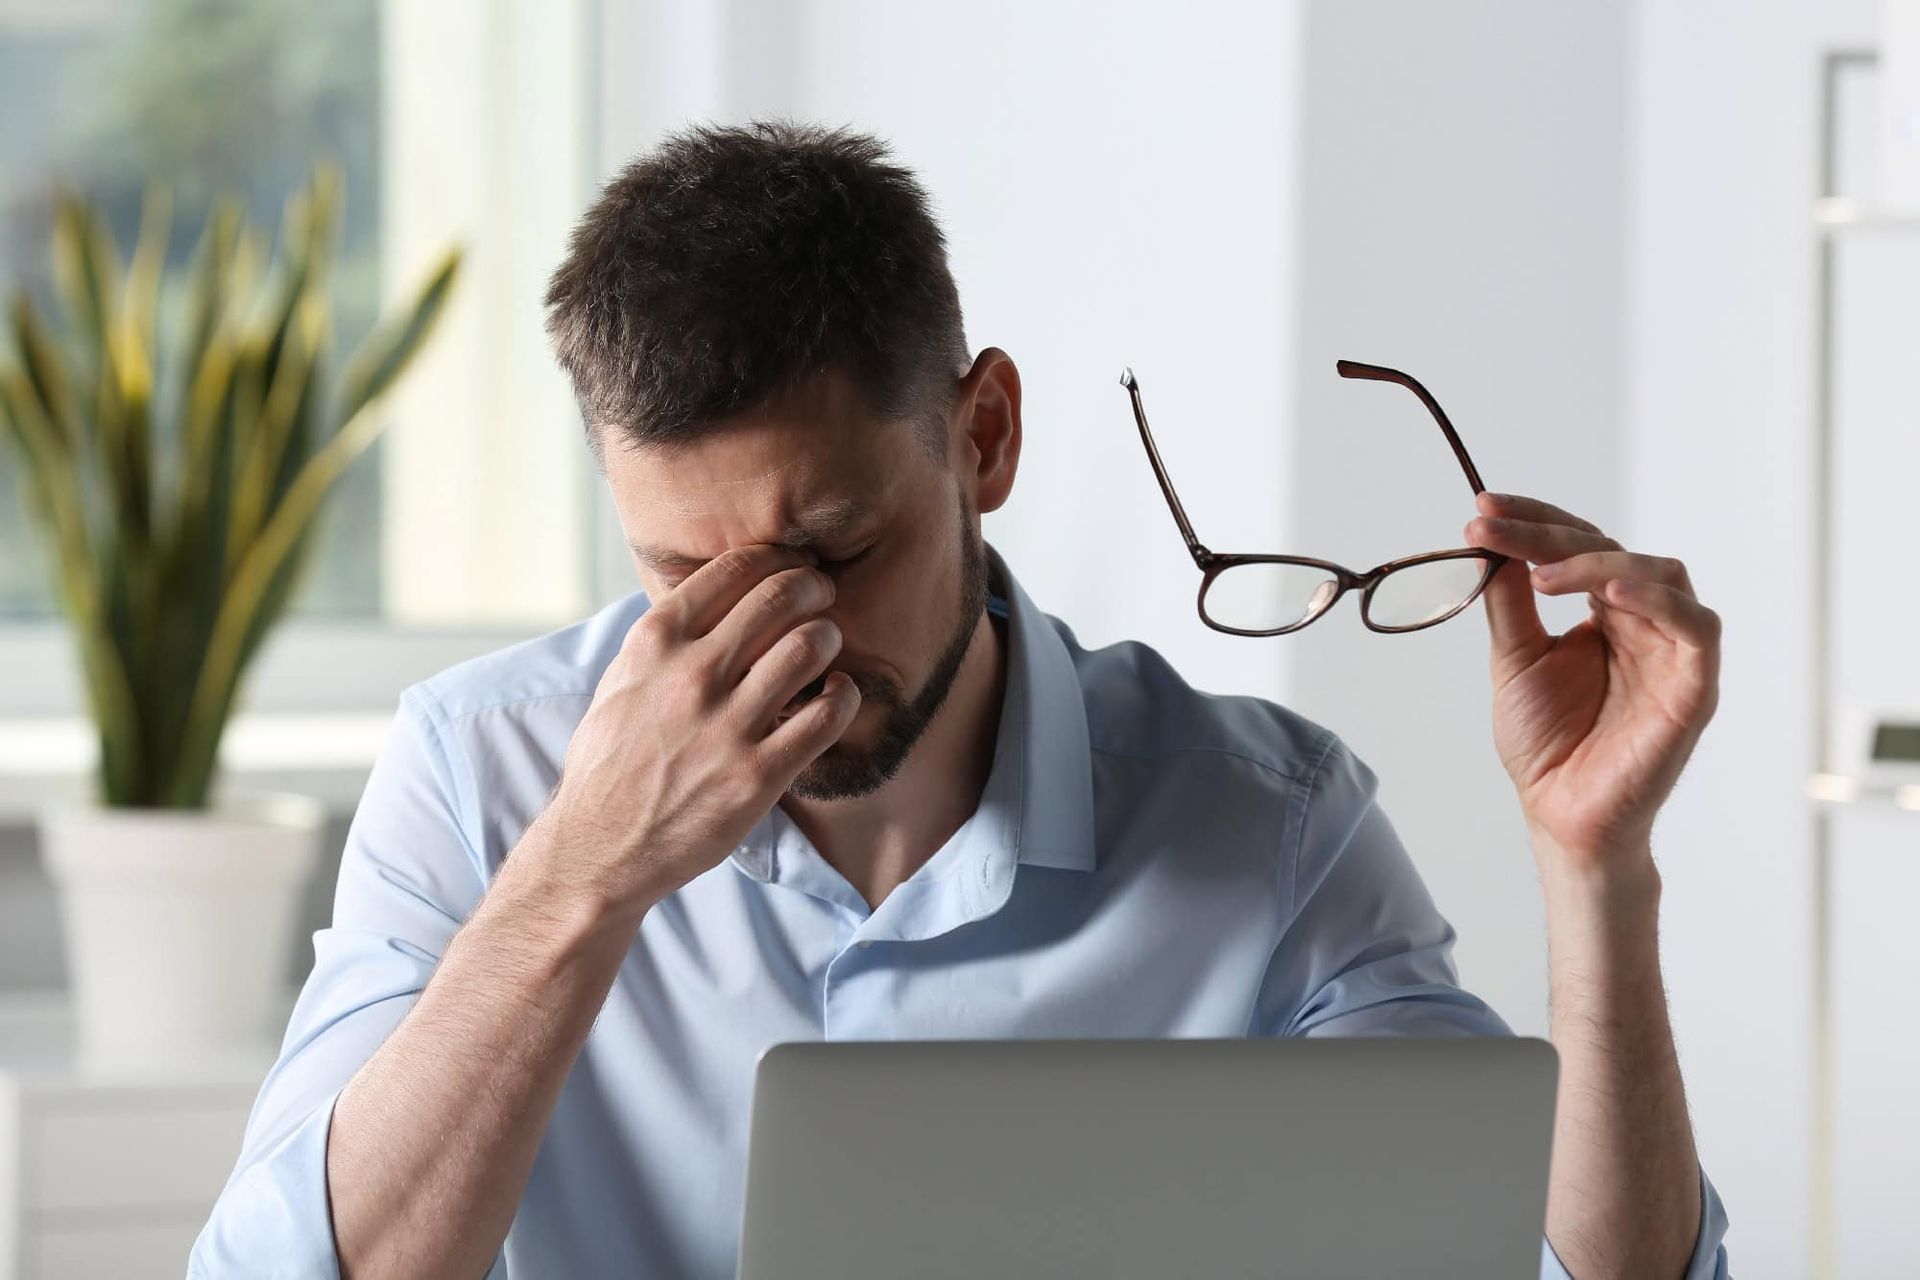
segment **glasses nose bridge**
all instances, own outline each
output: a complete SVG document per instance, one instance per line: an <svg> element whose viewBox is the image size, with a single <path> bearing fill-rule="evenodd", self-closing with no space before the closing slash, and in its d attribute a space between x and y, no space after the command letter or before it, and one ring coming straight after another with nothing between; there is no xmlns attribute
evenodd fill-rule
<svg viewBox="0 0 1920 1280"><path fill-rule="evenodd" d="M1372 630L1370 618L1372 598L1377 587L1398 565L1399 561L1389 561L1362 573L1342 570L1342 594L1352 594L1355 598L1355 607L1358 611L1364 624Z"/></svg>
<svg viewBox="0 0 1920 1280"><path fill-rule="evenodd" d="M1318 601L1306 619L1297 625L1303 627L1324 617L1340 604L1341 600L1351 594L1363 593L1372 589L1369 575L1359 574L1342 566L1328 562L1316 562L1314 566L1331 574L1331 581L1323 585L1317 595L1323 594L1328 586L1332 587L1331 598ZM1356 607L1361 608L1364 618L1364 605L1356 600Z"/></svg>
<svg viewBox="0 0 1920 1280"><path fill-rule="evenodd" d="M1378 581L1388 566L1382 565L1362 573L1336 566L1343 585L1347 590L1364 590Z"/></svg>

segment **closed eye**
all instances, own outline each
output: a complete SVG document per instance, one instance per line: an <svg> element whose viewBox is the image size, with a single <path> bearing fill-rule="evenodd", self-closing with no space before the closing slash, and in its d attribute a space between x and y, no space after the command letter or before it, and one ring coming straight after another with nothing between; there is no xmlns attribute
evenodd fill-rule
<svg viewBox="0 0 1920 1280"><path fill-rule="evenodd" d="M836 559L821 558L816 567L830 574L839 572L865 559L875 548L877 544L871 543L852 555ZM666 590L676 589L689 575L683 575L665 583Z"/></svg>

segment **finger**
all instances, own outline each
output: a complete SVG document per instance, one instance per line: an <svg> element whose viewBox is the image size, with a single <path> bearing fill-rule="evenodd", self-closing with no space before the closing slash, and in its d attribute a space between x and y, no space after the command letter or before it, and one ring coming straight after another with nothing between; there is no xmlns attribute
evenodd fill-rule
<svg viewBox="0 0 1920 1280"><path fill-rule="evenodd" d="M773 646L802 623L829 608L835 597L835 586L829 575L805 565L776 572L758 582L710 632L707 641L714 651L714 673L722 688L732 688Z"/></svg>
<svg viewBox="0 0 1920 1280"><path fill-rule="evenodd" d="M771 574L807 564L804 558L793 550L768 544L756 544L732 548L700 566L650 607L649 612L659 611L669 627L681 637L690 639L706 635L724 619L744 597Z"/></svg>
<svg viewBox="0 0 1920 1280"><path fill-rule="evenodd" d="M1639 652L1652 645L1669 645L1674 642L1652 619L1621 609L1610 608L1601 594L1589 594L1590 608L1589 621L1614 647Z"/></svg>
<svg viewBox="0 0 1920 1280"><path fill-rule="evenodd" d="M1663 583L1617 577L1607 583L1602 594L1608 606L1650 621L1669 638L1697 649L1716 650L1722 631L1722 623L1718 614L1688 594Z"/></svg>
<svg viewBox="0 0 1920 1280"><path fill-rule="evenodd" d="M844 672L835 671L829 675L821 693L775 729L762 743L763 760L768 771L777 775L783 791L801 770L840 738L859 710L861 696L852 678Z"/></svg>
<svg viewBox="0 0 1920 1280"><path fill-rule="evenodd" d="M1567 525L1506 518L1481 516L1469 522L1464 532L1469 544L1533 563L1550 563L1588 552L1621 550L1620 544L1602 534Z"/></svg>
<svg viewBox="0 0 1920 1280"><path fill-rule="evenodd" d="M1497 680L1503 680L1509 674L1532 664L1552 642L1541 621L1525 563L1511 560L1499 568L1483 593L1492 644L1492 661Z"/></svg>
<svg viewBox="0 0 1920 1280"><path fill-rule="evenodd" d="M774 721L777 715L803 689L820 677L842 648L842 634L829 618L812 618L784 633L747 672L730 700L756 733Z"/></svg>
<svg viewBox="0 0 1920 1280"><path fill-rule="evenodd" d="M1595 534L1602 534L1601 530L1591 522L1544 501L1519 495L1484 492L1476 496L1478 509L1485 515L1564 525Z"/></svg>
<svg viewBox="0 0 1920 1280"><path fill-rule="evenodd" d="M1677 559L1620 551L1583 553L1558 562L1541 564L1531 572L1535 586L1542 594L1559 595L1580 591L1597 592L1610 580L1625 579L1660 583L1692 596L1694 591L1685 565Z"/></svg>

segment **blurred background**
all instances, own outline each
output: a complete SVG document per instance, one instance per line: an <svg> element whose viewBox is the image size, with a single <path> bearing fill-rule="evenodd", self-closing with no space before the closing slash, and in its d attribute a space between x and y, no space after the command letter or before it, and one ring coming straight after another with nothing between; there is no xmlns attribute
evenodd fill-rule
<svg viewBox="0 0 1920 1280"><path fill-rule="evenodd" d="M1899 186L1900 147L1920 148L1889 108L1887 33L1920 27L1914 5L1863 0L1443 0L1190 0L1177 6L984 0L961 9L866 0L469 0L0 0L0 287L44 296L55 184L88 192L130 242L148 181L168 183L182 226L232 191L267 223L320 156L346 175L335 328L348 341L452 239L469 251L454 309L389 408L391 430L327 511L303 594L255 669L222 759L232 786L311 793L329 806L327 851L284 965L290 994L328 912L340 838L401 687L458 660L571 621L635 585L568 394L545 349L538 299L572 221L604 178L678 124L781 114L878 132L929 185L948 233L971 344L1008 349L1025 381L1026 453L1013 501L985 526L1037 602L1091 645L1145 639L1203 688L1273 697L1338 730L1383 777L1382 799L1459 936L1460 976L1523 1033L1546 1032L1542 907L1520 820L1489 741L1485 627L1477 614L1410 636L1368 634L1349 604L1298 637L1250 641L1205 631L1192 606L1199 581L1143 461L1117 374L1131 364L1199 537L1221 551L1288 551L1360 566L1459 543L1472 504L1443 440L1404 391L1334 376L1341 356L1409 370L1446 406L1490 487L1547 497L1641 550L1680 557L1726 626L1722 707L1659 828L1667 983L1703 1161L1731 1210L1730 1254L1743 1277L1920 1274L1909 1216L1920 1187L1920 1008L1904 970L1920 879L1920 776L1872 756L1871 725L1920 722L1920 195ZM54 894L35 853L34 806L83 787L92 752L76 667L10 474L0 468L0 1003L0 1050L55 1063L66 973ZM0 1220L0 1266L33 1275L32 1232L156 1219L138 1203L34 1202L26 1173ZM203 1221L205 1205L171 1202L167 1222Z"/></svg>

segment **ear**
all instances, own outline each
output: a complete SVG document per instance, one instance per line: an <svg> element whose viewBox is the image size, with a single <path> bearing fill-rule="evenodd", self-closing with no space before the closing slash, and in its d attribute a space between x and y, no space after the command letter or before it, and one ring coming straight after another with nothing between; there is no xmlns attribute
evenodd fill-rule
<svg viewBox="0 0 1920 1280"><path fill-rule="evenodd" d="M950 461L956 473L971 490L976 510L982 514L1000 508L1010 495L1018 465L1021 443L1021 386L1018 371L1010 355L997 347L983 349L962 381L956 401L958 418L950 440Z"/></svg>

